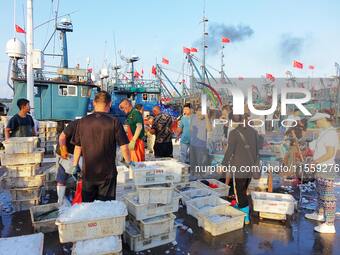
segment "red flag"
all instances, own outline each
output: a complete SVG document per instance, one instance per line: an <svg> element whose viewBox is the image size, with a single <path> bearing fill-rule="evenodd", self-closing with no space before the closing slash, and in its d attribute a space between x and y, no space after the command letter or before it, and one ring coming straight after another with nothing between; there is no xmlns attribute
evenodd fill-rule
<svg viewBox="0 0 340 255"><path fill-rule="evenodd" d="M140 76L140 73L137 71L134 72L134 77L137 78L141 77Z"/></svg>
<svg viewBox="0 0 340 255"><path fill-rule="evenodd" d="M155 66L152 66L151 74L152 73L155 77L157 73L157 71Z"/></svg>
<svg viewBox="0 0 340 255"><path fill-rule="evenodd" d="M303 63L299 62L295 60L294 59L293 66L294 68L303 69Z"/></svg>
<svg viewBox="0 0 340 255"><path fill-rule="evenodd" d="M190 48L183 47L183 53L188 54L190 54Z"/></svg>
<svg viewBox="0 0 340 255"><path fill-rule="evenodd" d="M190 50L192 53L197 52L198 52L198 49L196 48L191 48Z"/></svg>
<svg viewBox="0 0 340 255"><path fill-rule="evenodd" d="M26 33L25 30L18 25L15 25L16 32L19 33Z"/></svg>
<svg viewBox="0 0 340 255"><path fill-rule="evenodd" d="M275 78L272 74L268 73L266 75L266 79L268 79L274 81L275 79Z"/></svg>
<svg viewBox="0 0 340 255"><path fill-rule="evenodd" d="M143 67L141 71L142 77L144 74L144 72Z"/></svg>
<svg viewBox="0 0 340 255"><path fill-rule="evenodd" d="M222 36L222 43L230 43L231 41L229 38Z"/></svg>
<svg viewBox="0 0 340 255"><path fill-rule="evenodd" d="M162 59L162 63L168 65L169 64L169 60L167 58L163 57Z"/></svg>
<svg viewBox="0 0 340 255"><path fill-rule="evenodd" d="M88 73L92 73L93 72L93 68L88 68L87 71Z"/></svg>
<svg viewBox="0 0 340 255"><path fill-rule="evenodd" d="M315 68L315 66L313 65L309 65L309 69L314 70Z"/></svg>
<svg viewBox="0 0 340 255"><path fill-rule="evenodd" d="M240 76L239 75L238 80L244 80L244 77Z"/></svg>

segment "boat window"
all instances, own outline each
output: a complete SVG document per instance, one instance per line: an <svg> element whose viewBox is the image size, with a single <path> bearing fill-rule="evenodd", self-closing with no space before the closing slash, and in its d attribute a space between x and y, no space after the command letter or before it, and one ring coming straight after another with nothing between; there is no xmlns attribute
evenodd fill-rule
<svg viewBox="0 0 340 255"><path fill-rule="evenodd" d="M59 96L77 96L77 87L72 85L60 85L59 88L58 92Z"/></svg>
<svg viewBox="0 0 340 255"><path fill-rule="evenodd" d="M89 93L89 91L88 87L82 87L81 90L81 97L88 97L89 95L88 91Z"/></svg>

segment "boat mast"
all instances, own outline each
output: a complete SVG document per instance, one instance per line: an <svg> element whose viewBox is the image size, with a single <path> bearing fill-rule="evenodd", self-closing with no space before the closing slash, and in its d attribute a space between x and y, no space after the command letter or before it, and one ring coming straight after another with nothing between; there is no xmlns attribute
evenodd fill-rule
<svg viewBox="0 0 340 255"><path fill-rule="evenodd" d="M26 39L27 43L26 54L27 74L26 73L27 81L27 98L30 102L31 110L31 114L34 118L34 84L33 61L33 0L27 0L27 20Z"/></svg>
<svg viewBox="0 0 340 255"><path fill-rule="evenodd" d="M208 48L207 43L207 39L208 33L206 31L206 25L208 22L208 20L205 15L205 2L204 0L203 17L203 21L202 19L203 25L203 51L202 64L202 82L205 83L206 72L205 68L206 56L206 49Z"/></svg>

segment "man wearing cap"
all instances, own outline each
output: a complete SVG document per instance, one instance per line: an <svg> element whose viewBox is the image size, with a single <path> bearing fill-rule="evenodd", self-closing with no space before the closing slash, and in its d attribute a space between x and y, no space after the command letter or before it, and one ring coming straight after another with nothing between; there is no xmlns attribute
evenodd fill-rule
<svg viewBox="0 0 340 255"><path fill-rule="evenodd" d="M304 215L307 218L313 220L324 222L324 223L315 227L314 230L321 233L334 233L336 232L334 224L336 208L336 198L334 190L335 172L334 168L338 169L335 165L335 158L338 146L338 136L335 128L331 124L331 118L329 114L323 113L317 113L309 120L316 123L316 127L320 129L321 131L315 142L313 141L310 146L314 149L313 162L310 166L309 170L313 171L315 168L316 187L318 195L318 205L317 210L313 213Z"/></svg>

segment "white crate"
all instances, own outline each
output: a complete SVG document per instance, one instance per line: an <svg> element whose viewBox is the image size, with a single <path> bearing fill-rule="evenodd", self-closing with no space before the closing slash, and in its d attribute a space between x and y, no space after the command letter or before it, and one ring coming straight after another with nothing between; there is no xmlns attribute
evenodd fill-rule
<svg viewBox="0 0 340 255"><path fill-rule="evenodd" d="M30 212L32 224L35 232L41 232L45 233L57 231L57 227L55 223L57 217L39 220L37 218L38 216L51 211L58 211L59 209L59 204L57 203L52 203L50 204L34 206L30 208Z"/></svg>
<svg viewBox="0 0 340 255"><path fill-rule="evenodd" d="M9 190L12 198L12 200L26 200L35 199L39 199L40 195L40 187L34 187L32 188L19 188L11 189Z"/></svg>
<svg viewBox="0 0 340 255"><path fill-rule="evenodd" d="M172 199L171 203L163 205L164 204L140 204L138 201L138 197L137 193L133 193L127 194L124 198L124 200L130 214L133 215L136 220L141 220L153 217L167 214L175 212L177 212L179 207L179 200L181 197L178 193L174 192L174 195Z"/></svg>
<svg viewBox="0 0 340 255"><path fill-rule="evenodd" d="M26 165L18 165L8 166L4 168L7 170L6 176L9 177L29 177L34 176L41 173L39 164L28 164Z"/></svg>
<svg viewBox="0 0 340 255"><path fill-rule="evenodd" d="M165 160L159 160L143 162L142 164L148 167L156 167L156 168L164 170L166 175L173 180L174 183L179 183L182 181L181 179L183 175L188 175L189 173L189 165L185 164L173 159L171 160L167 159Z"/></svg>
<svg viewBox="0 0 340 255"><path fill-rule="evenodd" d="M72 253L71 255L120 255L122 250L122 241L120 236L108 236L110 237L106 237L98 239L79 241L73 244Z"/></svg>
<svg viewBox="0 0 340 255"><path fill-rule="evenodd" d="M252 178L250 183L248 187L249 192L250 191L254 191L261 190L263 191L267 189L268 187L268 174L262 173L260 178L258 179L254 179Z"/></svg>
<svg viewBox="0 0 340 255"><path fill-rule="evenodd" d="M29 199L27 200L12 200L12 203L13 209L15 212L29 210L30 208L39 204L39 199Z"/></svg>
<svg viewBox="0 0 340 255"><path fill-rule="evenodd" d="M204 211L208 210L214 207L225 207L231 204L227 201L217 196L213 195L212 196L200 198L193 199L186 202L186 204L187 214L192 216L198 219L199 215L200 214L204 213Z"/></svg>
<svg viewBox="0 0 340 255"><path fill-rule="evenodd" d="M38 175L30 177L18 177L14 178L8 177L3 178L3 186L5 189L24 188L35 187L39 187L44 185L46 179L46 175L44 174L40 174L42 175Z"/></svg>
<svg viewBox="0 0 340 255"><path fill-rule="evenodd" d="M117 178L117 184L124 184L128 182L129 180L129 169L127 167L123 166L117 166L117 173L118 171Z"/></svg>
<svg viewBox="0 0 340 255"><path fill-rule="evenodd" d="M160 167L154 166L147 166L144 161L143 163L139 163L134 167L132 167L133 175L133 179L135 183L135 185L148 185L157 184L170 183L174 182L174 176L170 174L168 174L165 170Z"/></svg>
<svg viewBox="0 0 340 255"><path fill-rule="evenodd" d="M92 203L83 203L79 205L72 206L72 207L67 209L67 211L62 213L56 221L56 225L58 226L59 238L60 242L63 243L74 242L83 240L96 239L109 236L116 235L122 235L125 228L125 217L127 216L127 212L126 207L118 214L112 214L112 212L117 205L121 206L122 202L118 201L108 201L106 202L96 201ZM73 215L76 213L78 217L86 216L85 218L81 219L77 218L77 220L68 220L66 221L62 218L68 215ZM97 210L99 214L88 216L84 212ZM101 208L105 207L105 212L97 209L97 204L101 204ZM112 207L112 211L107 211L108 207ZM104 217L100 217L97 215L107 215ZM80 209L82 215L79 213L77 213Z"/></svg>
<svg viewBox="0 0 340 255"><path fill-rule="evenodd" d="M18 165L34 164L38 164L42 162L44 154L44 150L39 148L32 153L26 153L10 154L0 153L1 164L5 166Z"/></svg>
<svg viewBox="0 0 340 255"><path fill-rule="evenodd" d="M136 220L131 217L129 218L132 219L133 224L138 226L139 230L141 231L143 239L144 238L148 238L171 232L174 228L174 223L176 216L173 214L169 214L167 215L163 215L150 218L139 221Z"/></svg>
<svg viewBox="0 0 340 255"><path fill-rule="evenodd" d="M200 214L200 219L199 217L198 225L202 227L212 235L215 236L230 232L236 230L243 228L244 223L244 219L246 214L241 211L236 209L231 206L225 206L223 207L216 207L211 209L204 212L204 214ZM219 217L220 220L214 220L213 217ZM224 216L228 216L228 218L221 218Z"/></svg>
<svg viewBox="0 0 340 255"><path fill-rule="evenodd" d="M138 186L136 187L139 198L139 202L142 204L150 204L154 203L167 204L171 202L173 196L174 186L171 184L161 184L157 185L152 185Z"/></svg>
<svg viewBox="0 0 340 255"><path fill-rule="evenodd" d="M42 255L43 253L44 241L44 234L40 233L36 233L36 234L27 235L23 235L14 237L4 238L0 238L0 248L1 246L0 253L2 255L10 255L23 254L27 255L31 254L38 255Z"/></svg>
<svg viewBox="0 0 340 255"><path fill-rule="evenodd" d="M128 245L132 251L137 252L144 250L149 249L170 243L176 240L176 229L174 229L171 232L148 238L143 238L141 233L140 232L137 227L131 224L127 223L127 226L123 236L124 240L124 242L128 244Z"/></svg>
<svg viewBox="0 0 340 255"><path fill-rule="evenodd" d="M211 184L219 186L216 188L212 188L209 186L208 186L201 182L203 180L200 180L197 182L201 184L199 185L203 185L201 186L210 190L218 196L223 197L228 196L229 192L230 186L227 185L215 179L203 179Z"/></svg>
<svg viewBox="0 0 340 255"><path fill-rule="evenodd" d="M7 140L2 142L5 148L5 153L8 154L27 153L32 153L37 146L38 137L12 137Z"/></svg>
<svg viewBox="0 0 340 255"><path fill-rule="evenodd" d="M253 209L254 211L270 213L286 214L291 215L294 213L295 204L296 202L293 196L289 194L272 193L260 192L251 192L251 195L253 203Z"/></svg>
<svg viewBox="0 0 340 255"><path fill-rule="evenodd" d="M183 183L182 183L175 185L175 191L179 193L182 197L182 202L185 206L186 202L186 201L199 197L204 197L209 196L214 194L209 190L201 185L198 181L191 181L193 182Z"/></svg>

